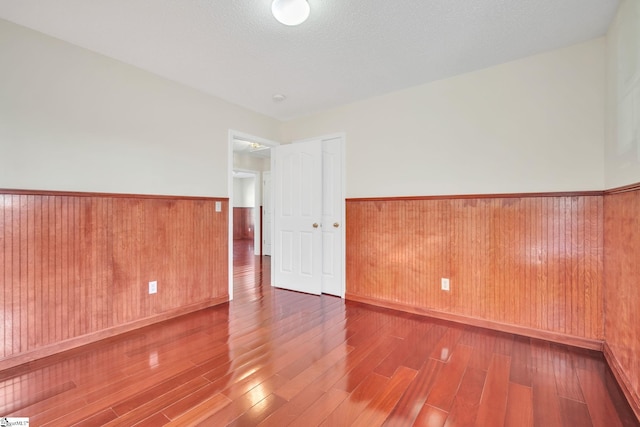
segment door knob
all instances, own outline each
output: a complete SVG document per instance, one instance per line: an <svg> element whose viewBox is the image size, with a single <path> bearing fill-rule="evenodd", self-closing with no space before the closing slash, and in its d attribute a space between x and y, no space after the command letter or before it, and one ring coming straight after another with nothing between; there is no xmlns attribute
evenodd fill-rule
<svg viewBox="0 0 640 427"><path fill-rule="evenodd" d="M313 226L313 228L318 228L319 226L319 224L318 223L314 223Z"/></svg>
<svg viewBox="0 0 640 427"><path fill-rule="evenodd" d="M336 228L338 228L340 224L337 222L336 222L332 225Z"/></svg>

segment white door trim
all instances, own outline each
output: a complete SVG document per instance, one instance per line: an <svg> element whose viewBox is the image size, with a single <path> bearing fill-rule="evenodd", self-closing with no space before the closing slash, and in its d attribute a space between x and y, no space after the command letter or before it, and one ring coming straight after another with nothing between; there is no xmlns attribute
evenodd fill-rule
<svg viewBox="0 0 640 427"><path fill-rule="evenodd" d="M227 172L228 204L228 286L229 300L233 300L233 172L234 168L233 153L233 140L237 138L254 142L259 143L266 146L273 147L280 145L279 142L274 141L232 129L228 130L228 142L227 146L228 152Z"/></svg>
<svg viewBox="0 0 640 427"><path fill-rule="evenodd" d="M271 226L273 215L273 203L271 173L272 170L261 172L261 190L260 195L261 197L260 204L263 208L262 213L261 211L263 221L261 231L262 240L258 242L258 243L262 249L263 255L272 256L272 235L273 231ZM264 228L267 228L269 237L269 241L268 245L264 242L267 235ZM268 186L265 182L268 176ZM268 203L264 202L268 197ZM268 191L264 190L268 187Z"/></svg>

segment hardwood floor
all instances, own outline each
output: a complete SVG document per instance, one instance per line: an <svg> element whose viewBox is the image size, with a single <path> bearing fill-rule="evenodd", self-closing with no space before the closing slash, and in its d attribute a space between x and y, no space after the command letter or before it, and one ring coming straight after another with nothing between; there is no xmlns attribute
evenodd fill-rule
<svg viewBox="0 0 640 427"><path fill-rule="evenodd" d="M329 296L319 297L270 288L269 258L254 257L249 245L236 245L235 276L235 301L145 328L40 361L0 372L0 416L28 416L32 426L159 425L250 426L379 426L635 426L639 425L619 390L601 354L356 303Z"/></svg>

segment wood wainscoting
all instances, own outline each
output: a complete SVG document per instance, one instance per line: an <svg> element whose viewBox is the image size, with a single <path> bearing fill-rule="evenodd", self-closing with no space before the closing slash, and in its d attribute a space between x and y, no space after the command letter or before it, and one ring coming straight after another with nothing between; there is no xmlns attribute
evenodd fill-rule
<svg viewBox="0 0 640 427"><path fill-rule="evenodd" d="M255 227L254 222L254 208L240 207L233 207L233 240L244 239L253 239Z"/></svg>
<svg viewBox="0 0 640 427"><path fill-rule="evenodd" d="M606 337L605 354L607 361L640 420L640 246L640 185L635 185L605 192L604 200L604 232L605 242L604 275L605 325Z"/></svg>
<svg viewBox="0 0 640 427"><path fill-rule="evenodd" d="M581 193L368 199L348 199L347 204L347 298L521 334L588 348L601 349L604 335L603 300L603 192ZM450 291L441 291L441 278L450 278Z"/></svg>
<svg viewBox="0 0 640 427"><path fill-rule="evenodd" d="M171 317L228 300L228 199L0 190L0 317L2 346L0 350L0 370ZM158 294L148 295L148 281L158 280ZM221 203L222 211L216 213L216 202Z"/></svg>

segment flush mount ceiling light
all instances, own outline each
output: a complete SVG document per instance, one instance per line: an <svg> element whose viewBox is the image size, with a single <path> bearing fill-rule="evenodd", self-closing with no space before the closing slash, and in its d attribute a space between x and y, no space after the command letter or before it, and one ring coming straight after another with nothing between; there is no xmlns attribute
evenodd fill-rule
<svg viewBox="0 0 640 427"><path fill-rule="evenodd" d="M251 142L250 141L249 146L251 151L255 151L262 150L268 148L268 147L259 143Z"/></svg>
<svg viewBox="0 0 640 427"><path fill-rule="evenodd" d="M307 0L274 0L272 4L272 13L276 19L284 25L295 26L303 23L308 18L310 11L310 7Z"/></svg>
<svg viewBox="0 0 640 427"><path fill-rule="evenodd" d="M252 152L261 151L269 148L268 146L255 142L237 138L234 138L233 143L233 152Z"/></svg>

